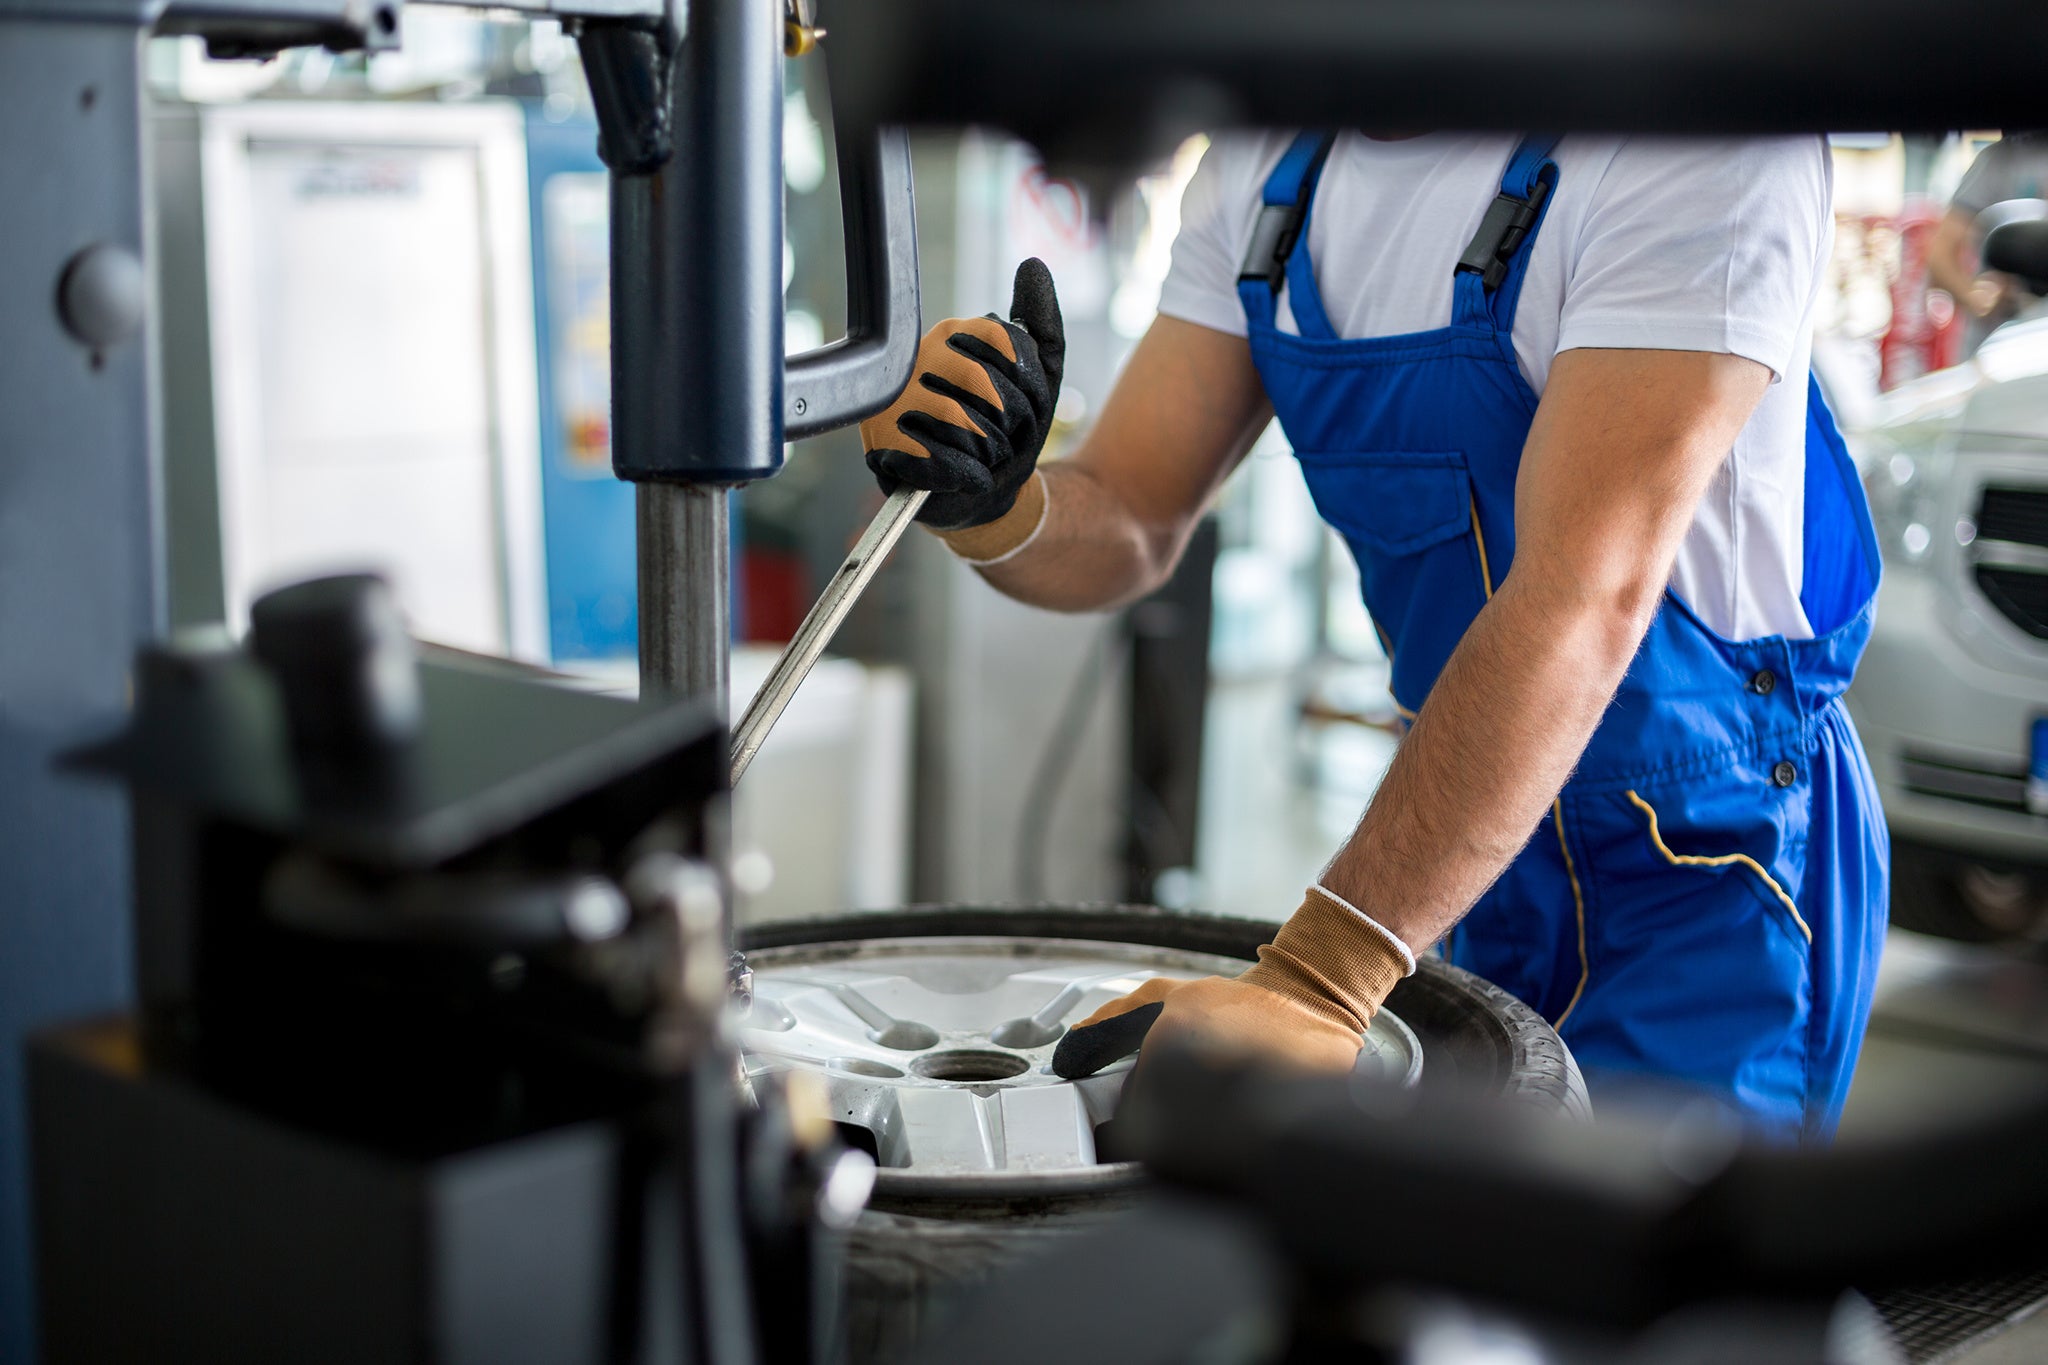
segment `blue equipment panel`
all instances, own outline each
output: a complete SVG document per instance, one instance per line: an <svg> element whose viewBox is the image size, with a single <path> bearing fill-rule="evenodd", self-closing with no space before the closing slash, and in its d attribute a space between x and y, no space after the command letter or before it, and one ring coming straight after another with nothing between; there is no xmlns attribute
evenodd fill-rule
<svg viewBox="0 0 2048 1365"><path fill-rule="evenodd" d="M612 471L610 432L608 205L608 173L596 154L597 126L586 114L561 122L550 121L537 103L528 105L527 127L538 365L545 550L551 653L557 662L633 657L638 647L634 494Z"/></svg>

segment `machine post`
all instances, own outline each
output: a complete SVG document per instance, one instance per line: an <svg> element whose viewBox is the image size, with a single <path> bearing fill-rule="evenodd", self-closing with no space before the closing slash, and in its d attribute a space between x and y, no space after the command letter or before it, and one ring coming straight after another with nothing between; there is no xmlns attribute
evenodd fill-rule
<svg viewBox="0 0 2048 1365"><path fill-rule="evenodd" d="M780 0L692 0L685 33L601 29L584 41L604 133L600 149L612 169L613 463L618 476L640 484L637 500L640 659L643 684L710 700L723 716L730 636L729 489L777 470L784 447L781 152L783 9Z"/></svg>
<svg viewBox="0 0 2048 1365"><path fill-rule="evenodd" d="M641 483L636 490L639 603L639 655L642 684L683 696L701 696L713 705L722 720L726 715L730 635L729 487L719 484Z"/></svg>
<svg viewBox="0 0 2048 1365"><path fill-rule="evenodd" d="M154 344L146 294L112 287L105 265L138 282L148 243L138 14L123 20L119 7L0 6L0 109L10 201L0 218L0 413L6 414L5 471L0 484L0 872L0 973L0 1360L34 1359L21 1039L31 1024L113 1007L131 996L129 822L119 800L54 770L53 754L69 738L119 719L134 649L163 625L158 443L153 411Z"/></svg>

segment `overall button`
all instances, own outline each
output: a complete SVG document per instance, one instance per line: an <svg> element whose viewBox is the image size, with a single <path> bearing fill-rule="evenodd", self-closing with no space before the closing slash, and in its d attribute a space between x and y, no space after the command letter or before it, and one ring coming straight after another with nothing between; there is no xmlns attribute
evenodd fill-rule
<svg viewBox="0 0 2048 1365"><path fill-rule="evenodd" d="M1775 765L1772 771L1772 779L1778 787L1788 787L1793 784L1797 777L1797 769L1791 761L1782 760Z"/></svg>
<svg viewBox="0 0 2048 1365"><path fill-rule="evenodd" d="M1751 691L1758 695L1768 695L1775 689L1776 679L1774 674L1769 668L1757 671L1750 680L1748 686Z"/></svg>

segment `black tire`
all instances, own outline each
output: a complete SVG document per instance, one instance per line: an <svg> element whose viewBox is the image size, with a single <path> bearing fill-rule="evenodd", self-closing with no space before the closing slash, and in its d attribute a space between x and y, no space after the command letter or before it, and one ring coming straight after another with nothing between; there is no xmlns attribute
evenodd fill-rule
<svg viewBox="0 0 2048 1365"><path fill-rule="evenodd" d="M875 1208L864 1213L848 1237L847 1295L849 1356L854 1365L868 1365L897 1358L945 1313L952 1298L1020 1258L1056 1248L1062 1241L1115 1215L1126 1194L1097 1203L1033 1210L963 1206L936 1217ZM1431 957L1389 997L1388 1006L1414 1029L1424 1047L1423 1086L1462 1084L1576 1119L1590 1118L1590 1106L1577 1065L1553 1029L1527 1005L1491 983ZM901 937L1018 936L1123 942L1252 960L1278 927L1272 922L1170 912L1148 907L921 907L752 926L739 932L743 950Z"/></svg>
<svg viewBox="0 0 2048 1365"><path fill-rule="evenodd" d="M1579 1119L1591 1116L1579 1068L1553 1029L1529 1006L1492 983L1431 956L1389 996L1388 1006L1414 1029L1424 1044L1423 1085L1458 1083ZM742 949L900 937L1019 936L1124 942L1252 960L1278 927L1274 922L1166 911L1144 906L1079 906L982 907L918 906L904 909L757 925L740 930Z"/></svg>

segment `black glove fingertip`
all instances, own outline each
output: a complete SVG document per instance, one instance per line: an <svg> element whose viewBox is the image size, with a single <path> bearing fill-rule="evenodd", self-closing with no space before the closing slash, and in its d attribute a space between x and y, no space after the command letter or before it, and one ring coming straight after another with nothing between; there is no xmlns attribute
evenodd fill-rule
<svg viewBox="0 0 2048 1365"><path fill-rule="evenodd" d="M1146 1035L1163 1010L1164 1001L1156 1001L1094 1024L1070 1030L1060 1041L1051 1062L1055 1075L1070 1080L1085 1078L1138 1051Z"/></svg>
<svg viewBox="0 0 2048 1365"><path fill-rule="evenodd" d="M1015 272L1010 313L1011 320L1026 328L1040 342L1063 340L1063 321L1052 276L1049 269L1041 259L1034 257L1022 261Z"/></svg>
<svg viewBox="0 0 2048 1365"><path fill-rule="evenodd" d="M1011 319L1028 332L1037 343L1044 369L1056 393L1062 376L1065 345L1062 315L1050 270L1041 259L1033 257L1020 263L1015 274L1010 312Z"/></svg>

